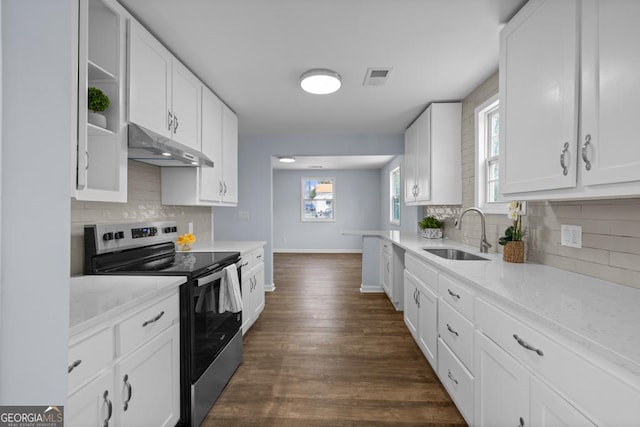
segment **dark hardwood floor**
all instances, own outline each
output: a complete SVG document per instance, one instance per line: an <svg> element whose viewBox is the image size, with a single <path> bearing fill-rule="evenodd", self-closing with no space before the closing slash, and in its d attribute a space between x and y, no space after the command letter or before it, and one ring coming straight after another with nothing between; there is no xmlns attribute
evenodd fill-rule
<svg viewBox="0 0 640 427"><path fill-rule="evenodd" d="M467 426L404 324L402 312L396 312L385 294L360 294L361 274L361 256L357 254L274 254L275 292L266 294L266 308L251 330L244 336L244 360L201 426L409 426Z"/></svg>

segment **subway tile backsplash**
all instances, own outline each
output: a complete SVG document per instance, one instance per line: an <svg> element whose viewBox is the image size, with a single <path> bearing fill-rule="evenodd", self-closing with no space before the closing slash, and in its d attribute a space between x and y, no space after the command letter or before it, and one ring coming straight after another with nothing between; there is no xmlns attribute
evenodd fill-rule
<svg viewBox="0 0 640 427"><path fill-rule="evenodd" d="M628 199L576 201L527 202L527 215L524 220L527 230L526 237L526 261L544 264L613 282L640 288L640 199ZM463 100L462 152L463 196L463 207L473 206L475 202L475 152L474 109L492 95L498 92L498 73L496 72ZM452 219L445 220L445 237L479 247L480 235L480 221L477 215L465 215L463 230L455 230ZM487 215L486 231L488 240L492 245L490 251L501 252L502 248L497 242L510 222L506 215ZM561 224L582 226L583 248L566 247L560 245L560 228ZM422 208L424 215L433 214L451 218L453 213L460 211L461 207L431 206Z"/></svg>
<svg viewBox="0 0 640 427"><path fill-rule="evenodd" d="M83 236L84 225L103 223L175 220L177 224L179 233L188 233L188 223L192 222L198 243L211 243L211 235L212 213L210 207L200 207L170 206L161 204L161 176L159 167L129 160L128 165L128 203L122 203L86 202L71 200L71 262L70 269L71 275L82 274L84 249Z"/></svg>

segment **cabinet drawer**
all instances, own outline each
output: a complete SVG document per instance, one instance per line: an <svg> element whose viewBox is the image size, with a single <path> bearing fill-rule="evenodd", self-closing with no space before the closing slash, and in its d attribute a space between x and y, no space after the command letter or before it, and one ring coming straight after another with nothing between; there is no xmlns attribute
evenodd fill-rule
<svg viewBox="0 0 640 427"><path fill-rule="evenodd" d="M450 304L450 306L456 309L468 319L473 321L473 292L463 285L446 276L441 275L439 279L438 290L439 288L439 293L443 300Z"/></svg>
<svg viewBox="0 0 640 427"><path fill-rule="evenodd" d="M541 329L533 329L500 309L482 299L478 299L476 305L476 324L486 335L525 365L541 376L560 391L577 409L586 414L599 425L631 425L640 419L640 391L610 372L603 369L601 361L581 356L558 342L546 337ZM605 398L602 391L606 391Z"/></svg>
<svg viewBox="0 0 640 427"><path fill-rule="evenodd" d="M242 256L242 264L241 262L242 271L248 271L250 270L260 263L264 262L264 248L259 248L247 253Z"/></svg>
<svg viewBox="0 0 640 427"><path fill-rule="evenodd" d="M438 339L438 374L443 384L456 404L457 407L469 425L473 425L474 401L474 377L462 364L442 339Z"/></svg>
<svg viewBox="0 0 640 427"><path fill-rule="evenodd" d="M444 302L439 305L438 328L440 337L447 343L450 348L470 371L473 371L473 345L474 325Z"/></svg>
<svg viewBox="0 0 640 427"><path fill-rule="evenodd" d="M437 291L438 281L438 271L431 267L414 257L410 255L406 254L405 257L405 268L409 271L424 283L431 287L435 291Z"/></svg>
<svg viewBox="0 0 640 427"><path fill-rule="evenodd" d="M106 368L114 357L113 334L112 328L108 327L101 330L91 335L76 342L70 346L68 356L69 363L68 384L68 389L70 393L77 387L85 382L103 369Z"/></svg>
<svg viewBox="0 0 640 427"><path fill-rule="evenodd" d="M179 317L179 297L177 293L141 311L125 320L118 325L119 329L119 357L126 354L168 327Z"/></svg>

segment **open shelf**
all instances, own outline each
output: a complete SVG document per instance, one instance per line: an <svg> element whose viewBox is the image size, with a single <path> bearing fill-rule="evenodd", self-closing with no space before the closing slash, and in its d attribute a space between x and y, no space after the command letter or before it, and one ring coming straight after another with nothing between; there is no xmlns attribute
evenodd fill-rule
<svg viewBox="0 0 640 427"><path fill-rule="evenodd" d="M88 59L87 65L88 63L88 81L109 81L116 82L117 80L116 76L111 73Z"/></svg>
<svg viewBox="0 0 640 427"><path fill-rule="evenodd" d="M87 123L87 127L88 135L91 136L107 136L116 135L113 131L94 125L90 123Z"/></svg>

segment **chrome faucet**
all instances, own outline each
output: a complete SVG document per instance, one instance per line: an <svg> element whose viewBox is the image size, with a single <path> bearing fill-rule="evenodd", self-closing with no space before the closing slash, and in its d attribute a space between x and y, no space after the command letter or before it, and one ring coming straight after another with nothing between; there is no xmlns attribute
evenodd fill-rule
<svg viewBox="0 0 640 427"><path fill-rule="evenodd" d="M471 211L475 211L480 215L481 219L481 235L482 233L480 244L480 253L487 253L489 248L491 247L486 238L485 225L485 216L483 212L479 208L475 207L471 207L462 211L459 216L455 221L454 225L456 229L460 230L462 224L461 222L463 217L467 212Z"/></svg>

